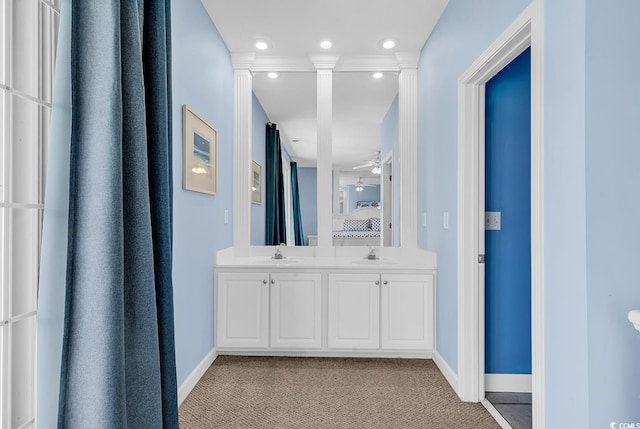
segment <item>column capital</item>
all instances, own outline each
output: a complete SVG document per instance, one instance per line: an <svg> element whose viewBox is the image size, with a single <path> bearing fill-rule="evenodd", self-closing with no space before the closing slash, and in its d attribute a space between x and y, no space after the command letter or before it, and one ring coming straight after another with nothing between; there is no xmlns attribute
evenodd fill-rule
<svg viewBox="0 0 640 429"><path fill-rule="evenodd" d="M242 69L251 70L256 57L256 53L231 53L232 63L234 70L238 70Z"/></svg>
<svg viewBox="0 0 640 429"><path fill-rule="evenodd" d="M339 55L335 54L309 54L309 58L317 70L333 70L335 67L340 57Z"/></svg>

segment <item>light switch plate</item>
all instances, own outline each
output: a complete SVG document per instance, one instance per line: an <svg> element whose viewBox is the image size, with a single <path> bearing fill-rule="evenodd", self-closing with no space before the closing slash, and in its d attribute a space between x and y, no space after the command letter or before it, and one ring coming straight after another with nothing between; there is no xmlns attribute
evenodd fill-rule
<svg viewBox="0 0 640 429"><path fill-rule="evenodd" d="M485 212L485 230L501 230L501 212Z"/></svg>

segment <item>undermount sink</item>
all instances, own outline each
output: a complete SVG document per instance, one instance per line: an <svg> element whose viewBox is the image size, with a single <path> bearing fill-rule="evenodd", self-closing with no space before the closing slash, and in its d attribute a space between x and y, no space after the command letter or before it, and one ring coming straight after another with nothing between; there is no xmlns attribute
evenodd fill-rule
<svg viewBox="0 0 640 429"><path fill-rule="evenodd" d="M635 329L637 329L640 333L640 310L633 310L628 313L628 318L630 322L634 325Z"/></svg>
<svg viewBox="0 0 640 429"><path fill-rule="evenodd" d="M384 258L379 258L377 259L365 259L352 261L353 264L364 265L394 265L398 263L396 261Z"/></svg>
<svg viewBox="0 0 640 429"><path fill-rule="evenodd" d="M251 263L259 264L280 265L288 265L297 263L299 261L296 259L286 258L280 259L276 259L270 256L265 256L261 257L255 257L251 258Z"/></svg>

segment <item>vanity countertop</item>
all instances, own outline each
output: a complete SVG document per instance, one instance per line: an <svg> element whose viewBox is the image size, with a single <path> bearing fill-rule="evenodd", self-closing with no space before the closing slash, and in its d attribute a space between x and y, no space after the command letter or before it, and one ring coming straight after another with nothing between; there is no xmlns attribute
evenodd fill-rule
<svg viewBox="0 0 640 429"><path fill-rule="evenodd" d="M320 248L311 246L289 247L285 246L252 246L243 248L235 247L228 248L217 252L215 256L215 267L220 268L236 268L287 271L293 269L336 269L352 271L374 271L404 272L413 271L436 270L437 262L435 253L423 249L413 248L373 247L377 259L371 261L366 257L371 252L371 247L351 246ZM274 259L273 257L278 247L285 259Z"/></svg>

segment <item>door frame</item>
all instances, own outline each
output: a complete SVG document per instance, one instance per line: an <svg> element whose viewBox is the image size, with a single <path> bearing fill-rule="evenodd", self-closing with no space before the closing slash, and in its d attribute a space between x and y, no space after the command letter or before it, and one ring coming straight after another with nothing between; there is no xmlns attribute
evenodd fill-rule
<svg viewBox="0 0 640 429"><path fill-rule="evenodd" d="M458 238L457 245L458 289L458 394L463 401L479 402L485 400L484 379L484 292L480 279L484 274L484 266L477 261L480 253L480 234L484 234L484 164L480 158L484 152L484 107L485 83L531 45L531 203L532 333L532 369L533 427L542 428L544 424L544 217L543 112L543 0L534 0L525 10L463 74L458 81L458 182L457 199L458 211L457 222Z"/></svg>
<svg viewBox="0 0 640 429"><path fill-rule="evenodd" d="M393 183L389 176L393 177L393 151L390 151L381 161L382 172L381 173L381 180L382 224L381 228L382 232L382 246L394 246L393 219L394 214L393 187ZM387 226L390 222L391 226L390 228Z"/></svg>

